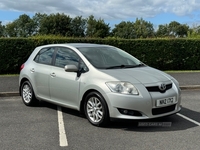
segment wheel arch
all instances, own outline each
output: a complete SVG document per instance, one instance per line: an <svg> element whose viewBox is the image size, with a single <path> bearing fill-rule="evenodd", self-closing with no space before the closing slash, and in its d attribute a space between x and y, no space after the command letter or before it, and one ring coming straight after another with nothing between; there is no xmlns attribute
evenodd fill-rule
<svg viewBox="0 0 200 150"><path fill-rule="evenodd" d="M96 92L102 96L104 98L108 112L109 117L110 115L109 116L110 112L109 114L109 108L107 102L102 94L97 90L93 89L90 89L86 91L83 96L80 104L80 112L83 113L84 113L84 105L86 98L87 95L92 92Z"/></svg>
<svg viewBox="0 0 200 150"><path fill-rule="evenodd" d="M23 83L23 82L28 81L30 82L28 78L25 77L20 80L19 89L19 93L21 97L21 87Z"/></svg>

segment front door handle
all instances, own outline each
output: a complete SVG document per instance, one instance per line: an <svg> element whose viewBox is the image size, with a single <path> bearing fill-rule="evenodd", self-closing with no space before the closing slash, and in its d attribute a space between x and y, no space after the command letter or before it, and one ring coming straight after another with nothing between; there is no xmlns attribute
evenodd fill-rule
<svg viewBox="0 0 200 150"><path fill-rule="evenodd" d="M56 74L55 73L51 73L50 76L54 78L55 76L56 78Z"/></svg>

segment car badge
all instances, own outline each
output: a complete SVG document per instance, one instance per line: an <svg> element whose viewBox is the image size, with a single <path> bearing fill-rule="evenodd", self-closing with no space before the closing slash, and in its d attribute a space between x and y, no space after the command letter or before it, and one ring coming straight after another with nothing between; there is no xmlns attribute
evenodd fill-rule
<svg viewBox="0 0 200 150"><path fill-rule="evenodd" d="M161 91L165 91L166 89L166 84L162 83L159 87L159 88Z"/></svg>

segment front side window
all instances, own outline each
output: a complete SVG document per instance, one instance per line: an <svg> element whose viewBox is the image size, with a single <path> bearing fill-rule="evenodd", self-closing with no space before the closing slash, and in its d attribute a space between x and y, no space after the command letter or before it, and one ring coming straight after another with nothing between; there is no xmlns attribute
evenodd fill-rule
<svg viewBox="0 0 200 150"><path fill-rule="evenodd" d="M52 64L52 60L54 52L54 48L45 48L41 50L37 55L34 60L35 62L43 64L51 65Z"/></svg>
<svg viewBox="0 0 200 150"><path fill-rule="evenodd" d="M58 48L56 55L55 62L55 66L59 67L64 68L65 65L74 65L78 67L80 57L79 59L79 57L75 52L70 49L62 47Z"/></svg>

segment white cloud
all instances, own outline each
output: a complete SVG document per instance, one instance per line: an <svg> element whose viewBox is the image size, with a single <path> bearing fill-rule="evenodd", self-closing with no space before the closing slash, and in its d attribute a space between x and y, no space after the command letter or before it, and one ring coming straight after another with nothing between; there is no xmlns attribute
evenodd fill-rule
<svg viewBox="0 0 200 150"><path fill-rule="evenodd" d="M1 25L5 25L12 22L11 20L5 20L1 22L0 20L1 24Z"/></svg>
<svg viewBox="0 0 200 150"><path fill-rule="evenodd" d="M72 0L61 0L59 1L51 0L0 0L0 10L14 10L16 11L37 13L37 12L50 14L51 13L64 13L73 17L78 16L88 17L89 15L93 15L96 17L106 19L123 19L139 17L147 18L148 17L153 17L158 14L164 12L174 13L179 16L190 15L194 11L200 9L200 0L176 0L178 1L172 0Z"/></svg>

